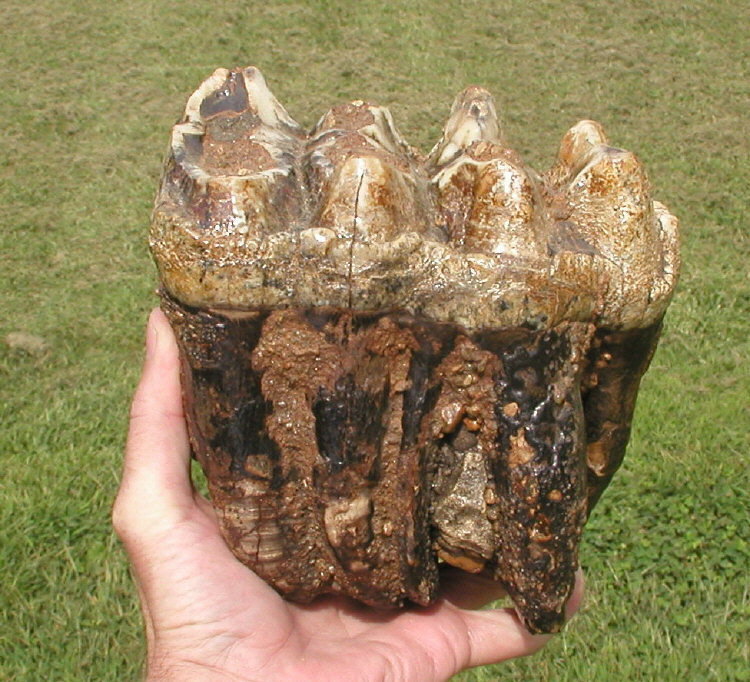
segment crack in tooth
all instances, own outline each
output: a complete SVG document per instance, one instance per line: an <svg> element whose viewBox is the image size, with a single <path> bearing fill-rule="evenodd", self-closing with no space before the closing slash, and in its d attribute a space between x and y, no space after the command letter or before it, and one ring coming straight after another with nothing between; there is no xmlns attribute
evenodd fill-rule
<svg viewBox="0 0 750 682"><path fill-rule="evenodd" d="M307 137L273 95L257 68L214 71L189 98L183 120L173 128L170 159L155 206L151 243L169 291L187 301L241 307L307 300L311 304L325 303L326 290L340 291L342 271L357 273L355 303L437 312L431 291L438 289L454 301L444 305L448 318L467 327L517 323L525 317L573 315L582 320L597 311L608 325L632 326L655 320L665 310L676 276L678 246L670 213L653 205L644 171L633 154L610 147L600 124L582 120L564 135L556 163L541 179L504 143L492 95L478 86L469 87L456 97L440 141L424 160L401 137L388 110L359 100L327 111ZM295 286L269 274L279 263L300 282ZM476 289L477 306L465 306L469 289ZM495 320L481 310L507 311ZM529 296L518 296L518 286L528 287ZM405 239L410 245L407 253L398 246ZM553 304L547 314L536 308Z"/></svg>

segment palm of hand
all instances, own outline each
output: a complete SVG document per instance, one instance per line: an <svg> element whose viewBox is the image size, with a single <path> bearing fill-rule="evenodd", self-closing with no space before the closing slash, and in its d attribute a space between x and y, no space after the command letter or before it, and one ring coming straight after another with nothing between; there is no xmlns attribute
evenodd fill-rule
<svg viewBox="0 0 750 682"><path fill-rule="evenodd" d="M183 519L154 534L152 547L147 551L158 571L140 583L147 609L148 630L155 635L149 662L153 675L178 679L213 679L270 680L420 680L445 679L463 668L499 659L485 649L503 647L502 658L528 653L542 645L546 638L532 637L524 632L511 612L465 612L447 599L430 608L393 612L377 612L342 598L328 598L307 606L288 603L233 557L220 536L214 519L201 498ZM478 581L467 588L463 602L483 601L492 597Z"/></svg>

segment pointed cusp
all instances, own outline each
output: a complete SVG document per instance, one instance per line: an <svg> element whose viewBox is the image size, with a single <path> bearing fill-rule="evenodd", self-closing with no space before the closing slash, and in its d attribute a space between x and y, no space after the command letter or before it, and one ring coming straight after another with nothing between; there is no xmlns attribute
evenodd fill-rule
<svg viewBox="0 0 750 682"><path fill-rule="evenodd" d="M496 144L502 143L502 133L494 100L491 94L480 86L470 86L456 96L454 101L440 141L435 146L430 153L428 163L435 167L443 166L471 147L474 143L485 142Z"/></svg>
<svg viewBox="0 0 750 682"><path fill-rule="evenodd" d="M454 246L468 253L497 254L520 260L538 261L545 254L547 229L537 179L514 151L504 145L493 99L487 91L473 85L458 95L454 103L441 140L430 153L429 162L440 209L450 240Z"/></svg>
<svg viewBox="0 0 750 682"><path fill-rule="evenodd" d="M431 220L427 179L412 151L398 132L388 109L360 101L331 108L321 119L312 133L302 165L311 187L311 198L314 206L312 222L315 226L333 230L336 236L361 242L390 242L406 232L425 233Z"/></svg>
<svg viewBox="0 0 750 682"><path fill-rule="evenodd" d="M172 295L185 302L198 305L207 300L235 300L242 295L243 283L222 275L221 268L252 260L257 239L285 228L299 220L302 203L294 169L305 135L271 92L257 68L250 67L243 69L217 69L188 99L183 119L173 127L168 156L155 204L150 237L150 244L164 286Z"/></svg>

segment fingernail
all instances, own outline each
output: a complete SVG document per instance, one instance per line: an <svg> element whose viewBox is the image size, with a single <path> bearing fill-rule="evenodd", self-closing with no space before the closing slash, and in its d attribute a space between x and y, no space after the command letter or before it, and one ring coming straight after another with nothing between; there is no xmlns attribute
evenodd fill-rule
<svg viewBox="0 0 750 682"><path fill-rule="evenodd" d="M565 610L566 616L565 621L569 620L579 610L582 605L584 596L584 577L582 569L579 567L576 572L576 582L574 590L566 606Z"/></svg>
<svg viewBox="0 0 750 682"><path fill-rule="evenodd" d="M155 353L158 346L158 332L155 324L154 323L154 311L152 311L148 319L146 331L145 345L146 347L146 357L152 357Z"/></svg>

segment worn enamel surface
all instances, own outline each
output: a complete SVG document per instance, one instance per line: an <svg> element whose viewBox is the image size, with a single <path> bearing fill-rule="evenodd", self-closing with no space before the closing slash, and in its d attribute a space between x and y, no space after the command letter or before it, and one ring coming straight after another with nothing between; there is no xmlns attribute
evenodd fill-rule
<svg viewBox="0 0 750 682"><path fill-rule="evenodd" d="M455 101L441 140L425 158L401 138L387 109L358 101L332 108L307 135L274 98L256 68L217 71L190 97L183 120L174 127L169 155L154 212L150 241L163 287L163 305L179 337L191 443L205 471L227 542L237 555L285 595L305 601L324 593L345 593L372 605L429 604L437 594L439 561L495 576L507 589L530 631L559 630L574 578L580 534L588 514L623 458L640 379L652 356L679 267L677 220L652 198L646 174L634 154L610 146L599 124L583 120L564 136L555 166L542 175L535 173L504 143L492 97L480 87L467 88Z"/></svg>

